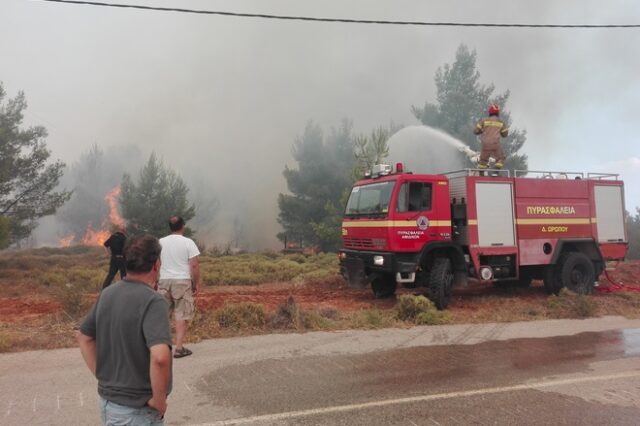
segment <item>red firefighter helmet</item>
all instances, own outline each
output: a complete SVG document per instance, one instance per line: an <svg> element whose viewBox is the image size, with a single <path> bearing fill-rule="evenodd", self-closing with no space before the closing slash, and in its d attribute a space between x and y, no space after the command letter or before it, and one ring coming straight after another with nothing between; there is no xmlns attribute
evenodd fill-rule
<svg viewBox="0 0 640 426"><path fill-rule="evenodd" d="M491 115L498 115L500 111L500 107L496 104L490 104L488 108L488 114Z"/></svg>

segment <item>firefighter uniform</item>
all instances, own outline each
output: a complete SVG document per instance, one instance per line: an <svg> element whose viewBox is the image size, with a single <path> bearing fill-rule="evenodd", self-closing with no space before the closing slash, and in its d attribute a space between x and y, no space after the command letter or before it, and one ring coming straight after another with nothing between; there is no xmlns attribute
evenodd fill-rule
<svg viewBox="0 0 640 426"><path fill-rule="evenodd" d="M491 156L496 160L495 167L500 170L504 165L505 157L499 138L508 136L508 129L505 123L499 119L497 115L492 115L479 121L474 129L474 133L481 136L481 152L478 167L482 169L488 168L488 161Z"/></svg>

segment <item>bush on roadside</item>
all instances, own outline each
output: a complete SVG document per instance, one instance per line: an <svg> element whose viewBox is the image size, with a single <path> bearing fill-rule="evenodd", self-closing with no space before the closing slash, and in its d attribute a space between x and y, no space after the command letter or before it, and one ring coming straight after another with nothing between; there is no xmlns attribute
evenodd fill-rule
<svg viewBox="0 0 640 426"><path fill-rule="evenodd" d="M548 300L548 306L550 310L559 316L585 318L595 316L597 312L597 306L593 299L590 296L577 294L565 288L563 288L556 297L556 295L550 296Z"/></svg>
<svg viewBox="0 0 640 426"><path fill-rule="evenodd" d="M363 328L374 329L387 327L391 325L393 321L390 317L385 315L381 310L377 309L365 309L358 312L353 316L352 321L352 325L357 328Z"/></svg>
<svg viewBox="0 0 640 426"><path fill-rule="evenodd" d="M290 295L287 299L286 302L278 307L271 321L273 328L290 329L290 328L297 329L301 329L303 325L301 311L294 297Z"/></svg>
<svg viewBox="0 0 640 426"><path fill-rule="evenodd" d="M415 323L418 325L440 325L449 323L450 319L446 312L438 311L434 305L432 309L428 310L427 312L423 312L418 314L415 319Z"/></svg>
<svg viewBox="0 0 640 426"><path fill-rule="evenodd" d="M432 301L421 295L401 295L398 299L395 309L398 320L409 321L422 325L430 325L443 324L449 322L448 316L444 312L438 311Z"/></svg>
<svg viewBox="0 0 640 426"><path fill-rule="evenodd" d="M289 296L284 304L280 305L272 317L270 322L272 327L276 329L314 330L328 329L332 323L332 319L325 315L325 311L318 312L305 310L299 307L293 296Z"/></svg>
<svg viewBox="0 0 640 426"><path fill-rule="evenodd" d="M215 317L220 327L235 329L241 329L245 328L252 329L256 329L263 328L265 324L265 311L263 305L247 302L235 304L227 304L215 312Z"/></svg>
<svg viewBox="0 0 640 426"><path fill-rule="evenodd" d="M68 282L57 287L54 294L56 298L61 305L64 312L70 317L74 319L77 318L86 312L89 306L84 297L86 292L83 286L77 283L70 283Z"/></svg>

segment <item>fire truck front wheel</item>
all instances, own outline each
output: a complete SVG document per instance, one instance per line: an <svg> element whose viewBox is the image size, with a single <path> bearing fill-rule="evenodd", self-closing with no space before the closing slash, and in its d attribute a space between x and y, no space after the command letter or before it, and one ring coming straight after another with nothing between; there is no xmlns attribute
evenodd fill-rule
<svg viewBox="0 0 640 426"><path fill-rule="evenodd" d="M429 297L439 310L447 308L452 292L454 274L453 273L451 260L447 257L436 257L432 265L429 280Z"/></svg>
<svg viewBox="0 0 640 426"><path fill-rule="evenodd" d="M569 290L579 294L591 294L595 286L595 269L592 261L585 254L578 252L570 252L562 255L558 267L558 277L560 288L565 287Z"/></svg>

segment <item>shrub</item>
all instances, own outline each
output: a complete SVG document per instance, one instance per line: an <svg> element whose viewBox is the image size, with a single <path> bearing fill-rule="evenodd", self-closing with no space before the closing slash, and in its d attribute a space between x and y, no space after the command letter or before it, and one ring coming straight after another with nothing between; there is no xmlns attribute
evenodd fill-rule
<svg viewBox="0 0 640 426"><path fill-rule="evenodd" d="M415 323L419 325L437 325L446 324L450 322L448 315L444 312L439 311L434 307L426 312L422 312L417 315L415 319Z"/></svg>
<svg viewBox="0 0 640 426"><path fill-rule="evenodd" d="M353 324L355 327L366 328L382 328L388 326L391 322L389 317L385 316L383 312L377 309L366 309L358 312L353 319Z"/></svg>
<svg viewBox="0 0 640 426"><path fill-rule="evenodd" d="M279 306L272 320L272 326L275 328L290 328L299 329L304 325L301 316L301 312L293 296L289 296L284 304Z"/></svg>
<svg viewBox="0 0 640 426"><path fill-rule="evenodd" d="M341 315L339 310L333 307L325 307L320 310L319 313L322 317L328 319L332 320L336 320L340 319Z"/></svg>
<svg viewBox="0 0 640 426"><path fill-rule="evenodd" d="M42 283L47 286L58 287L63 285L66 281L66 279L62 273L51 271L43 273L40 279Z"/></svg>
<svg viewBox="0 0 640 426"><path fill-rule="evenodd" d="M434 325L448 323L449 321L448 315L444 312L438 311L432 301L421 295L417 296L411 295L403 295L398 298L396 306L396 314L398 318L403 321L411 321L417 324L424 325Z"/></svg>
<svg viewBox="0 0 640 426"><path fill-rule="evenodd" d="M63 310L72 318L76 318L86 311L88 304L84 301L85 290L81 285L74 283L67 283L60 286L56 289L55 296L61 305Z"/></svg>
<svg viewBox="0 0 640 426"><path fill-rule="evenodd" d="M595 315L597 310L597 306L591 297L584 295L576 295L576 299L574 303L574 308L577 315L582 318L591 317Z"/></svg>
<svg viewBox="0 0 640 426"><path fill-rule="evenodd" d="M549 308L558 315L564 316L585 318L595 316L597 309L597 305L590 296L582 295L577 294L565 288L563 288L557 296L554 295L549 297L548 304Z"/></svg>
<svg viewBox="0 0 640 426"><path fill-rule="evenodd" d="M302 322L304 329L311 330L320 330L329 328L332 322L317 312L313 311L300 311Z"/></svg>
<svg viewBox="0 0 640 426"><path fill-rule="evenodd" d="M235 329L248 328L262 328L265 324L265 311L263 305L246 302L236 304L226 304L216 312L215 317L219 325L224 328L231 328Z"/></svg>
<svg viewBox="0 0 640 426"><path fill-rule="evenodd" d="M432 302L423 296L403 295L398 298L396 306L397 318L403 321L414 321L418 314L428 311L435 308Z"/></svg>

